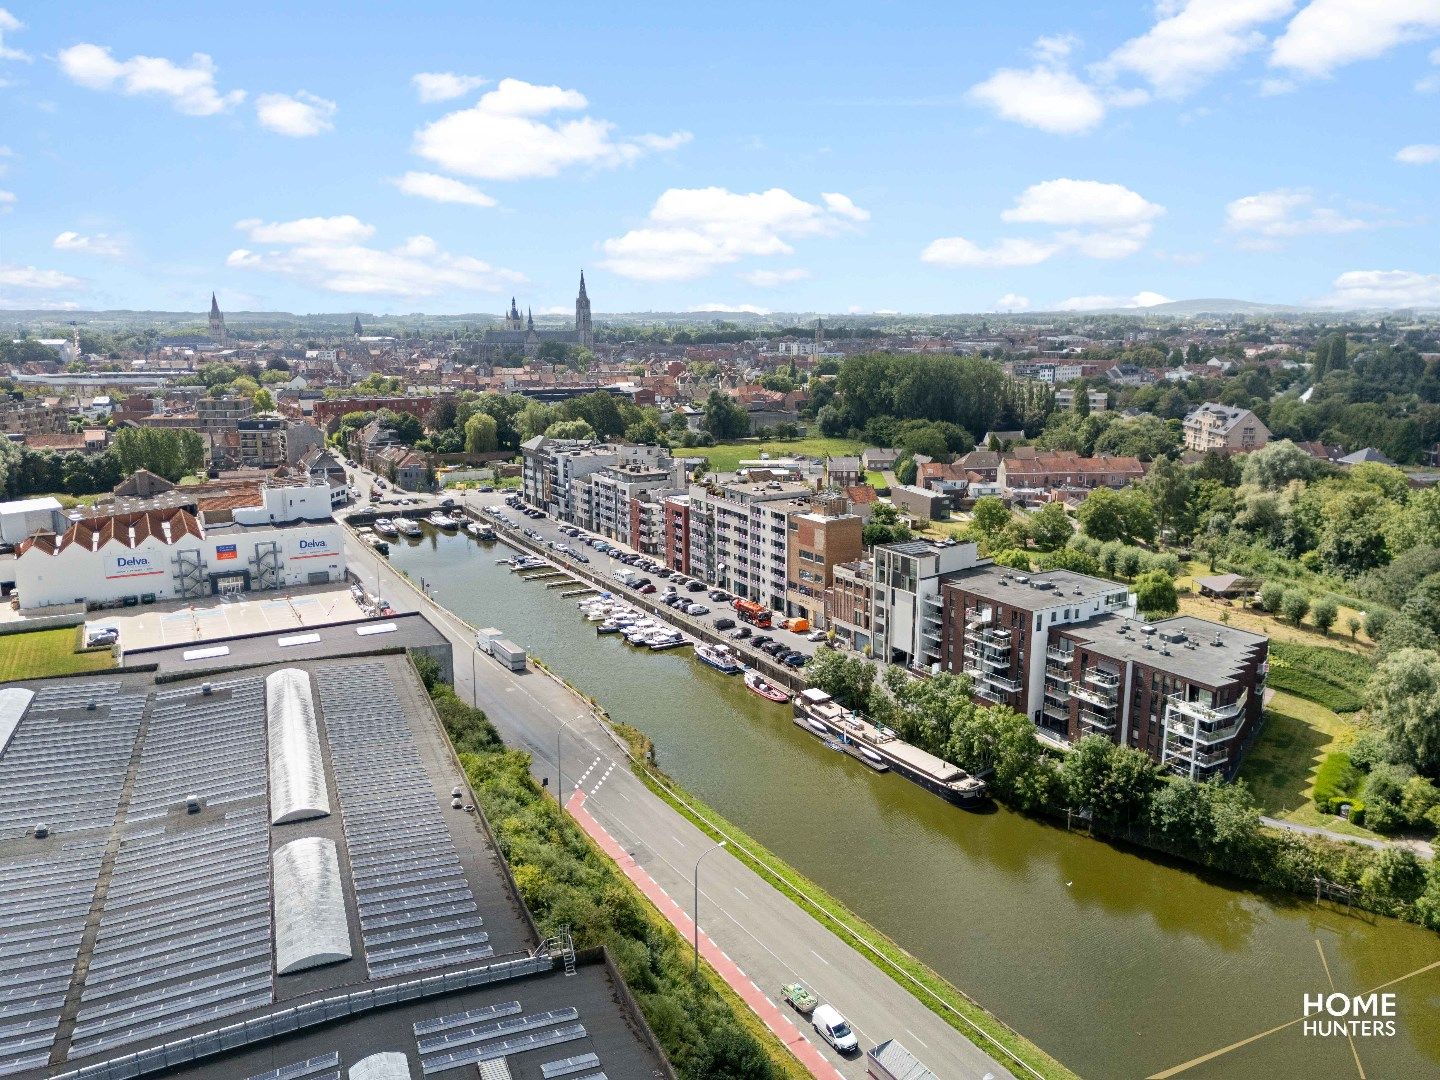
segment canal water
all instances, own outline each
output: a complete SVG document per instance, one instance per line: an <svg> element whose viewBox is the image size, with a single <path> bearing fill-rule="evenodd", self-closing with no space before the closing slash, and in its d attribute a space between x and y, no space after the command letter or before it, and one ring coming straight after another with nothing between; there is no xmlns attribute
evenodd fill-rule
<svg viewBox="0 0 1440 1080"><path fill-rule="evenodd" d="M953 807L896 775L876 775L792 725L788 706L771 704L690 658L690 650L658 654L636 651L614 636L600 637L556 591L525 581L495 563L508 549L428 532L422 540L391 542L392 564L431 585L438 600L473 624L500 628L620 718L652 737L662 769L1084 1078L1145 1078L1297 1019L1307 994L1369 991L1440 960L1440 935L1394 920L1350 915L1286 896L1267 896L1009 812L972 813ZM1357 1076L1356 1053L1369 1079L1440 1076L1440 971L1440 966L1388 988L1397 996L1394 1034L1347 1039L1306 1033L1299 1023L1175 1075L1194 1078L1289 1080Z"/></svg>

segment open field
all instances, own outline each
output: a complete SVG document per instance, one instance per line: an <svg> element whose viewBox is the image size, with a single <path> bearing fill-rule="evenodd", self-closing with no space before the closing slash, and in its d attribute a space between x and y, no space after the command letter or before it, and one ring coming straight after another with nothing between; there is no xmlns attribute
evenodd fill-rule
<svg viewBox="0 0 1440 1080"><path fill-rule="evenodd" d="M710 470L720 472L732 472L737 469L740 461L759 458L762 452L777 458L789 456L805 456L823 459L828 456L858 455L865 447L864 443L842 438L828 438L816 436L792 440L746 440L690 449L677 448L674 452L678 456L702 456L708 459Z"/></svg>
<svg viewBox="0 0 1440 1080"><path fill-rule="evenodd" d="M0 636L0 681L51 677L106 669L114 666L114 658L108 649L77 653L79 627L63 627Z"/></svg>
<svg viewBox="0 0 1440 1080"><path fill-rule="evenodd" d="M1350 638L1346 622L1349 615L1357 613L1342 605L1335 626L1328 635L1322 634L1307 622L1299 626L1255 607L1242 608L1238 602L1228 603L1191 594L1182 594L1179 598L1180 613L1214 621L1225 621L1221 614L1228 614L1228 624L1242 630L1263 634L1275 639L1306 645L1322 645L1367 656L1373 650L1373 645L1362 629L1355 640Z"/></svg>
<svg viewBox="0 0 1440 1080"><path fill-rule="evenodd" d="M1316 773L1326 754L1344 744L1356 726L1323 706L1284 692L1276 692L1266 713L1264 729L1244 760L1239 775L1249 786L1263 812L1272 817L1355 836L1374 838L1378 835L1336 816L1319 812L1312 799Z"/></svg>

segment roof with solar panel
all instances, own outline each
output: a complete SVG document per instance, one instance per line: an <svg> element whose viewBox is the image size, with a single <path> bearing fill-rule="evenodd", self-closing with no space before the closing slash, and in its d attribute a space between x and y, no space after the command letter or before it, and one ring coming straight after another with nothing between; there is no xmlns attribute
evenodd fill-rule
<svg viewBox="0 0 1440 1080"><path fill-rule="evenodd" d="M105 1079L152 1075L259 1080L386 1080L447 1074L517 1080L669 1075L608 966L577 958L565 939L539 942L409 662L398 655L253 668L167 684L128 674L21 684L0 688L0 1076Z"/></svg>

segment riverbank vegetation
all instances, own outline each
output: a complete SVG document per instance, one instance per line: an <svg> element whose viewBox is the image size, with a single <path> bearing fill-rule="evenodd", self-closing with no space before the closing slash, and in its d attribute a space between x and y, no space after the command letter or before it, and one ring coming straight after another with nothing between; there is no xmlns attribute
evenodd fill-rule
<svg viewBox="0 0 1440 1080"><path fill-rule="evenodd" d="M846 907L842 902L678 785L676 781L652 763L651 741L634 726L608 719L610 726L628 745L637 774L651 790L714 840L727 842L727 850L803 908L816 916L840 938L874 960L943 1020L997 1058L1018 1075L1055 1080L1078 1080L1074 1073L988 1011L922 961L911 954L882 931Z"/></svg>
<svg viewBox="0 0 1440 1080"><path fill-rule="evenodd" d="M577 948L606 947L677 1075L685 1080L804 1080L809 1073L707 965L702 965L703 979L693 980L687 943L531 777L529 754L506 750L483 712L464 704L448 685L438 682L434 665L416 656L420 672L518 888L542 935L569 929Z"/></svg>
<svg viewBox="0 0 1440 1080"><path fill-rule="evenodd" d="M877 676L876 667L860 658L821 648L809 670L809 682L921 748L974 773L985 773L995 796L1020 811L1051 816L1077 815L1099 834L1157 850L1268 888L1309 895L1319 892L1344 898L1354 906L1440 929L1440 864L1422 862L1408 849L1394 845L1376 849L1262 825L1260 810L1244 783L1196 782L1164 773L1146 754L1096 735L1083 738L1062 758L1053 757L1036 739L1034 724L1008 708L975 705L967 678L943 673L918 681L896 666ZM1425 720L1409 696L1397 694L1396 716L1390 721L1384 753L1418 758L1432 751ZM1404 672L1411 690L1431 677L1440 702L1440 660L1431 669ZM1406 779L1384 791L1402 805Z"/></svg>

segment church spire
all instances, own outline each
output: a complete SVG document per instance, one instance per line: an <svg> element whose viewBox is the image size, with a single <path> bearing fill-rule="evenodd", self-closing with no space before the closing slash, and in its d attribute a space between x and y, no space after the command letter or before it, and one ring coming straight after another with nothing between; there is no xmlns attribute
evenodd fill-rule
<svg viewBox="0 0 1440 1080"><path fill-rule="evenodd" d="M575 330L581 345L589 349L593 344L593 335L591 317L591 303L587 294L583 268L580 274L579 292L577 296L575 308Z"/></svg>
<svg viewBox="0 0 1440 1080"><path fill-rule="evenodd" d="M533 315L531 309L527 307L527 330L533 331L534 329Z"/></svg>
<svg viewBox="0 0 1440 1080"><path fill-rule="evenodd" d="M579 293L578 298L582 300L588 299L586 291L585 279L583 269L580 271Z"/></svg>
<svg viewBox="0 0 1440 1080"><path fill-rule="evenodd" d="M211 318L218 318L222 316L218 305L218 301L215 293L212 290L212 302L210 312Z"/></svg>

